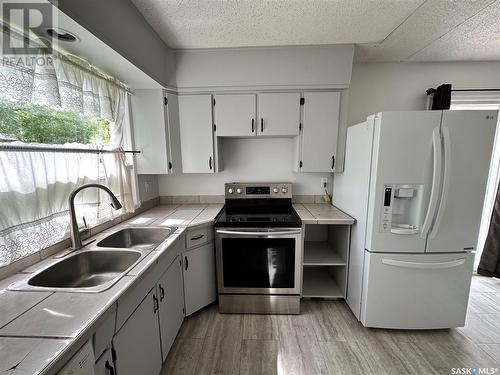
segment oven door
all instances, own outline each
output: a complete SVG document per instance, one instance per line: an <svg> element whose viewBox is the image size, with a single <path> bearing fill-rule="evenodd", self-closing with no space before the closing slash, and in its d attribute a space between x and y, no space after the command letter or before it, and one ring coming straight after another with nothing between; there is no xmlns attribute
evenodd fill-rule
<svg viewBox="0 0 500 375"><path fill-rule="evenodd" d="M300 294L302 251L301 228L218 228L216 232L217 281L219 293L238 294Z"/></svg>

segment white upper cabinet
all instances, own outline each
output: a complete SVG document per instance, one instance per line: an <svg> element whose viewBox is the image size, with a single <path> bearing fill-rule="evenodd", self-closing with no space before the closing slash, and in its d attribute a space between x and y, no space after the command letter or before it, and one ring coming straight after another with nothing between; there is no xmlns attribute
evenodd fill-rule
<svg viewBox="0 0 500 375"><path fill-rule="evenodd" d="M183 173L213 173L215 169L213 133L212 112L212 96L208 94L202 95L180 95L178 98L181 148L182 160L182 169Z"/></svg>
<svg viewBox="0 0 500 375"><path fill-rule="evenodd" d="M256 94L222 94L220 95L215 95L214 120L216 127L216 135L224 137L237 137L254 136L256 133Z"/></svg>
<svg viewBox="0 0 500 375"><path fill-rule="evenodd" d="M302 133L299 142L299 172L334 172L336 163L339 128L340 96L340 92L307 92L303 94L304 99Z"/></svg>
<svg viewBox="0 0 500 375"><path fill-rule="evenodd" d="M300 112L300 93L263 93L258 95L258 111L259 115L257 127L257 134L260 136L295 136L299 134Z"/></svg>
<svg viewBox="0 0 500 375"><path fill-rule="evenodd" d="M131 97L135 148L142 152L136 155L137 173L142 174L163 174L176 173L181 171L181 165L179 143L179 129L178 112L176 95L172 94L168 94L162 89L145 89L137 90Z"/></svg>

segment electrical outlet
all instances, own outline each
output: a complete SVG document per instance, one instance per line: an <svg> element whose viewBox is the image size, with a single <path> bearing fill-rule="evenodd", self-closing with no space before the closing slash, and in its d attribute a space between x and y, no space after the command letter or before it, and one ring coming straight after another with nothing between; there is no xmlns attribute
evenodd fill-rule
<svg viewBox="0 0 500 375"><path fill-rule="evenodd" d="M321 186L322 188L326 188L328 184L328 178L326 177L322 177L321 180Z"/></svg>
<svg viewBox="0 0 500 375"><path fill-rule="evenodd" d="M149 181L146 181L145 184L145 191L146 193L150 191L151 185Z"/></svg>

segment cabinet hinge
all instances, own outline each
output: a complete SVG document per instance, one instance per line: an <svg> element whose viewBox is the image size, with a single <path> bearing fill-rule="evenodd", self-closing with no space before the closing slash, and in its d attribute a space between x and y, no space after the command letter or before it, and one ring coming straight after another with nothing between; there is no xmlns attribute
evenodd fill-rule
<svg viewBox="0 0 500 375"><path fill-rule="evenodd" d="M301 160L299 163L299 167L302 168L303 164L303 163Z"/></svg>
<svg viewBox="0 0 500 375"><path fill-rule="evenodd" d="M216 129L216 124L213 124L213 130L215 133Z"/></svg>
<svg viewBox="0 0 500 375"><path fill-rule="evenodd" d="M213 106L217 105L216 104L216 100L217 99L213 98Z"/></svg>
<svg viewBox="0 0 500 375"><path fill-rule="evenodd" d="M185 316L185 307L184 308L183 306L182 311Z"/></svg>
<svg viewBox="0 0 500 375"><path fill-rule="evenodd" d="M168 105L168 98L164 97L164 104L167 105Z"/></svg>
<svg viewBox="0 0 500 375"><path fill-rule="evenodd" d="M299 132L302 131L302 123L299 123Z"/></svg>
<svg viewBox="0 0 500 375"><path fill-rule="evenodd" d="M305 98L300 98L300 105L304 105L305 103Z"/></svg>
<svg viewBox="0 0 500 375"><path fill-rule="evenodd" d="M173 168L172 162L168 162L168 166L170 170Z"/></svg>
<svg viewBox="0 0 500 375"><path fill-rule="evenodd" d="M112 356L112 360L114 361L118 360L117 359L116 351L113 347L111 351Z"/></svg>

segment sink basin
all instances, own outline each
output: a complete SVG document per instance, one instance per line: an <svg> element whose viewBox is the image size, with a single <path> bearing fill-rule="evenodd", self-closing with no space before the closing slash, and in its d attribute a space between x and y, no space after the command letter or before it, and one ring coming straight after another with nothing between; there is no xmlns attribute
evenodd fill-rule
<svg viewBox="0 0 500 375"><path fill-rule="evenodd" d="M166 227L130 227L118 231L108 236L97 243L96 246L98 247L140 249L154 247L158 245L175 232L176 228Z"/></svg>
<svg viewBox="0 0 500 375"><path fill-rule="evenodd" d="M141 252L130 250L100 250L96 251L85 251L69 256L47 268L29 279L28 285L37 287L52 288L90 288L105 284L115 279L123 273L137 261L141 256Z"/></svg>

